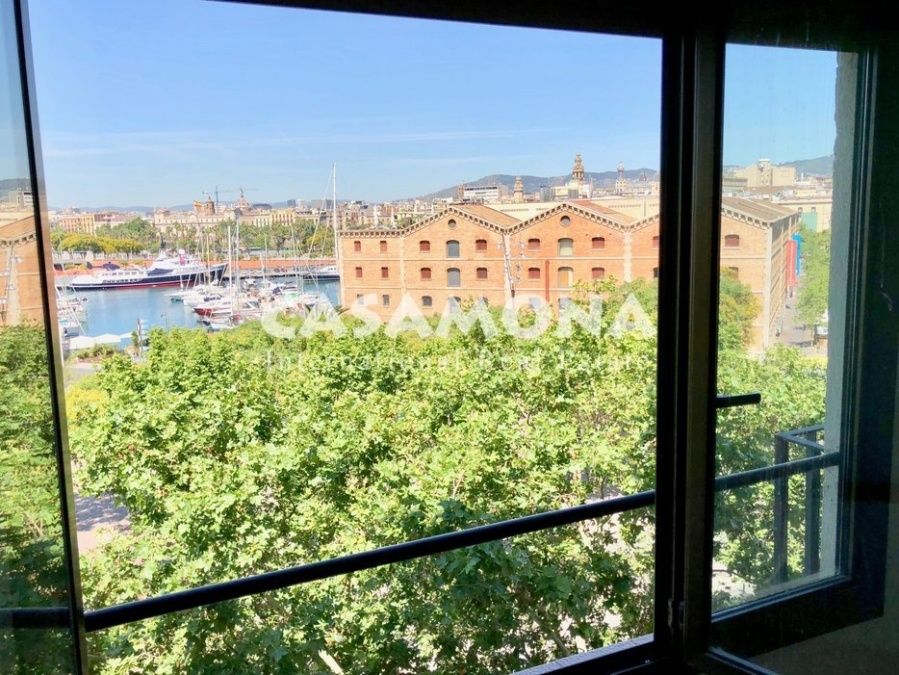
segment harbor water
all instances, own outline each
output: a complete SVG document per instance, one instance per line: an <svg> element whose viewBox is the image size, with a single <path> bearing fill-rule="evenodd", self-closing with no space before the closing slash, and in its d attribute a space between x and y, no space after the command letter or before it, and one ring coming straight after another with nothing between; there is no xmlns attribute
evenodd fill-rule
<svg viewBox="0 0 899 675"><path fill-rule="evenodd" d="M86 320L82 322L82 335L94 337L111 334L123 336L122 346L130 345L130 334L137 329L139 319L143 332L156 328L168 329L174 327L202 328L193 309L180 302L172 302L169 296L178 288L139 288L86 291L78 291L78 297L85 299ZM306 291L318 291L325 294L333 306L339 305L339 280L306 284Z"/></svg>

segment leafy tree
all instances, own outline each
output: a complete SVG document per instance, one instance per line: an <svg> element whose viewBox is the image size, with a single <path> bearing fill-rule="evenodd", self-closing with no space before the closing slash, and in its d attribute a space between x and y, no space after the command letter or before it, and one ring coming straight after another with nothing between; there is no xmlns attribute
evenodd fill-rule
<svg viewBox="0 0 899 675"><path fill-rule="evenodd" d="M725 351L741 349L750 345L752 338L752 327L754 322L761 310L760 304L749 286L739 281L735 275L727 270L722 270L719 283L719 310L718 343L719 350Z"/></svg>
<svg viewBox="0 0 899 675"><path fill-rule="evenodd" d="M84 561L86 604L96 607L324 559L498 520L654 487L656 338L634 330L615 336L607 327L630 296L640 296L652 315L654 282L621 287L610 280L593 287L607 296L601 333L578 327L565 338L553 326L532 340L454 328L448 336L423 339L413 332L353 337L351 320L344 335L314 330L293 318L296 338L279 340L253 324L216 336L191 331L153 332L145 364L120 357L108 361L94 381L82 381L69 397L72 441L85 491L114 494L131 511L132 529ZM98 673L128 673L153 663L158 672L326 672L336 666L347 672L506 672L651 631L652 508L333 579L115 629L93 637ZM772 463L774 433L821 419L823 399L822 373L794 351L777 350L761 361L734 350L719 376L725 390L741 390L775 380L760 407L720 418L719 474ZM760 489L745 501L722 498L716 560L754 585L770 576L766 492Z"/></svg>
<svg viewBox="0 0 899 675"><path fill-rule="evenodd" d="M54 424L50 399L46 341L43 330L30 326L10 326L0 329L0 409L4 410L0 423L0 517L0 606L7 608L68 607L67 578L57 483ZM71 644L67 632L29 629L0 631L0 671L7 673L36 674L71 672Z"/></svg>
<svg viewBox="0 0 899 675"><path fill-rule="evenodd" d="M160 231L148 221L141 218L135 218L130 221L117 225L102 225L96 228L95 235L101 238L123 242L114 244L119 251L131 250L136 251L157 251L160 247Z"/></svg>
<svg viewBox="0 0 899 675"><path fill-rule="evenodd" d="M828 305L829 273L830 269L830 231L820 232L805 229L802 234L802 244L804 267L803 277L796 306L797 316L802 323L812 329L817 336L817 329L823 324Z"/></svg>

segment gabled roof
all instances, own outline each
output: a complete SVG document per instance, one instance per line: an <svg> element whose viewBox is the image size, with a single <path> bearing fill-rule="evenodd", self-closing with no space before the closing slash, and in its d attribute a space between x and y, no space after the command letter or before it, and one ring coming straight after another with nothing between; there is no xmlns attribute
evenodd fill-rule
<svg viewBox="0 0 899 675"><path fill-rule="evenodd" d="M721 215L725 216L760 227L768 227L774 223L799 214L796 210L767 201L755 200L733 197L722 197Z"/></svg>
<svg viewBox="0 0 899 675"><path fill-rule="evenodd" d="M403 228L391 229L381 229L339 230L339 237L391 237L395 238L404 237L428 226L444 219L448 216L455 215L499 234L504 234L520 222L516 217L494 210L487 206L476 204L452 204L442 211Z"/></svg>
<svg viewBox="0 0 899 675"><path fill-rule="evenodd" d="M451 207L470 214L474 218L494 223L506 227L511 227L521 222L520 219L503 212L498 211L482 204L458 204Z"/></svg>
<svg viewBox="0 0 899 675"><path fill-rule="evenodd" d="M599 205L587 200L572 200L563 202L526 220L511 228L509 232L520 232L541 222L550 217L565 213L570 213L578 215L591 221L621 232L629 231L633 229L634 218L604 206Z"/></svg>
<svg viewBox="0 0 899 675"><path fill-rule="evenodd" d="M798 215L796 210L766 201L758 200L752 200L730 197L723 197L721 208L721 216L726 216L739 221L765 228L769 227L776 222ZM631 226L631 231L639 230L659 222L660 217L658 213L633 222Z"/></svg>
<svg viewBox="0 0 899 675"><path fill-rule="evenodd" d="M633 222L631 231L636 231L652 225L658 223L660 219L660 213L656 213L654 214L640 219Z"/></svg>
<svg viewBox="0 0 899 675"><path fill-rule="evenodd" d="M589 211L593 211L600 215L604 215L619 221L629 223L634 222L636 218L602 205L596 203L589 200L570 200L569 204L575 204Z"/></svg>

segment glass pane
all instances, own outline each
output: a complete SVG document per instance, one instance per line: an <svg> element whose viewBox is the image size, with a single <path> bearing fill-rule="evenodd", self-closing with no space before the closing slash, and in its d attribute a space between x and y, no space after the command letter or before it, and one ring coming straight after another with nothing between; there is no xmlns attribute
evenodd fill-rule
<svg viewBox="0 0 899 675"><path fill-rule="evenodd" d="M840 155L834 119L838 66L845 67L845 57L834 52L728 45L726 56L724 166L721 212L718 384L718 397L759 391L762 401L718 410L712 595L714 612L737 607L771 595L788 593L845 571L837 548L841 537L837 492L845 333L848 283L845 265L833 265L831 260L846 259L849 234L849 173L837 171L838 162L851 163L851 158ZM732 480L753 470L786 464L814 457L819 463L791 473L761 475L734 488ZM851 124L841 126L841 133L851 133ZM851 111L842 111L845 120L852 120ZM752 640L743 640L750 654Z"/></svg>
<svg viewBox="0 0 899 675"><path fill-rule="evenodd" d="M294 673L469 673L474 675L511 672L613 644L632 634L634 625L645 625L651 614L651 586L636 586L628 573L630 552L616 545L622 532L633 534L648 554L652 547L651 512L640 511L499 541L349 575L115 628L94 636L98 672L139 666L149 656L159 671L208 672L210 662L225 672ZM117 645L116 653L100 656L104 643Z"/></svg>
<svg viewBox="0 0 899 675"><path fill-rule="evenodd" d="M72 354L84 376L68 389L70 431L80 495L102 515L78 526L96 533L93 547L83 555L85 603L94 608L335 557L463 528L650 490L654 487L658 251L650 244L658 232L661 44L656 40L446 23L219 3L121 9L115 5L35 10L31 23L40 67L50 204L73 204L103 220L101 242L134 250L90 252L86 233L64 232L75 213L58 211L60 283L70 282L72 269L96 277L101 260L144 271L161 247L230 266L235 298L209 326L176 327L165 288L86 290L87 337L128 335L117 349ZM621 517L635 522L607 530L610 569L584 570L598 606L623 589L621 609L591 610L587 619L603 643L651 633L653 509ZM577 107L496 82L509 70L565 90L584 92L584 71L571 62L620 64L589 72L594 84ZM361 620L352 639L383 649L402 635L385 636L376 621ZM266 298L238 283L238 276L295 285ZM551 658L563 652L528 631L529 655ZM162 83L153 105L108 105L107 95L144 102L152 82ZM459 634L484 630L496 617L471 612ZM480 644L499 660L514 629ZM580 590L561 599L559 614L574 617L579 611ZM142 663L170 644L140 642ZM608 91L629 91L628 105L608 106ZM413 581L398 575L403 585L382 590L414 596ZM255 647L269 658L279 650L274 640ZM433 663L436 672L460 672L454 664ZM74 72L94 75L71 90ZM546 590L535 586L531 600L538 607ZM160 205L134 214L125 204ZM102 649L116 653L117 643L102 639ZM423 596L418 612L434 610ZM596 110L609 116L598 128Z"/></svg>
<svg viewBox="0 0 899 675"><path fill-rule="evenodd" d="M3 48L0 66L0 84L6 104L0 108L0 408L3 412L0 428L0 608L3 613L37 609L59 609L65 619L70 611L68 566L64 550L53 410L51 396L47 328L44 324L42 287L28 154L13 1L0 1L0 28ZM5 621L0 631L0 671L7 673L73 673L73 636L69 631L38 627L11 629Z"/></svg>

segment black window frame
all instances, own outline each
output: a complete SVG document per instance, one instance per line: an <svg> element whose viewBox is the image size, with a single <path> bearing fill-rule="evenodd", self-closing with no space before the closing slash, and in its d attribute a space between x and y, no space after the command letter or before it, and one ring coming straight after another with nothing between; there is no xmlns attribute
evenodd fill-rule
<svg viewBox="0 0 899 675"><path fill-rule="evenodd" d="M760 628L762 619L780 615L784 630L773 644L765 634L755 647L760 652L877 616L883 612L889 487L894 419L882 412L895 397L899 325L891 301L899 296L899 271L881 252L899 249L899 234L886 217L899 207L899 147L887 141L899 137L899 93L889 75L899 71L899 49L891 35L875 29L892 23L877 12L863 13L861 3L809 13L808 2L791 7L738 3L729 7L727 16L704 17L705 24L666 25L640 10L609 5L604 12L556 12L553 7L515 7L486 2L456 2L452 7L409 4L399 0L322 2L256 1L267 4L663 37L662 191L659 266L659 323L672 339L659 341L657 487L654 496L629 496L658 506L655 583L655 632L651 639L590 652L539 668L540 673L571 673L622 670L651 672L689 664L709 672L757 672L752 664L709 646L713 623L742 622L741 636ZM773 597L712 618L710 610L710 546L715 396L714 368L716 325L709 307L716 304L720 206L722 73L725 40L804 46L810 34L822 44L860 52L858 129L853 151L853 215L863 236L850 264L858 295L850 295L855 341L845 357L851 373L845 395L857 416L848 427L842 466L845 492L861 485L870 497L852 504L853 526L842 553L865 563L865 575L856 563L847 574L783 597ZM85 613L81 605L77 558L71 561L72 611L63 615L0 610L5 625L62 627L74 632L80 671L87 672L85 632L321 578L298 568ZM39 222L41 255L49 261L49 243L33 88L34 68L30 58L27 5L14 3L32 179ZM350 556L333 566L333 574L399 561L412 547L423 555L446 550L446 541L478 543L525 530L510 520L487 535L482 528L448 535L440 542L411 543ZM66 548L77 550L73 520L73 497L65 430L61 429L60 486L68 516ZM882 396L882 406L860 406L862 394ZM53 402L59 420L64 421L57 382ZM570 522L551 513L534 517L560 524ZM61 362L59 348L53 345L54 368ZM53 323L48 301L45 310L46 324ZM53 281L44 275L46 299Z"/></svg>

